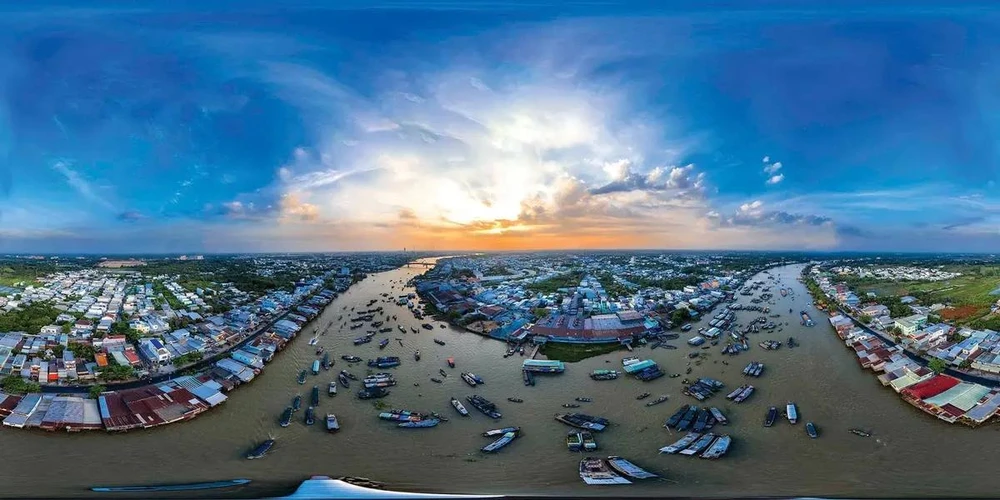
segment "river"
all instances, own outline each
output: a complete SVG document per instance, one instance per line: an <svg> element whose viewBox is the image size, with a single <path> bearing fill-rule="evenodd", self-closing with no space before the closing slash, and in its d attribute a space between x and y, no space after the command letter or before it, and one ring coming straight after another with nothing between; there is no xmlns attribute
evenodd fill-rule
<svg viewBox="0 0 1000 500"><path fill-rule="evenodd" d="M405 293L401 285L424 268L402 268L369 276L338 298L250 384L233 391L228 402L188 422L122 434L90 432L73 435L0 429L0 445L6 452L3 497L98 497L87 490L90 486L204 481L245 477L254 482L237 490L204 494L240 497L286 494L312 474L365 476L385 483L394 489L440 492L743 496L747 495L894 496L995 495L996 487L987 469L1000 455L987 445L997 426L975 429L945 424L912 408L860 368L830 328L825 315L810 308L808 292L797 280L800 264L770 271L795 293L775 297L773 307L789 325L781 333L751 335L752 350L735 357L721 356L716 346L691 375L722 379L728 389L743 383L742 369L751 359L767 363L766 374L752 383L759 388L748 402L736 406L723 399L727 389L707 402L722 409L733 423L719 428L735 438L729 454L717 461L657 454L657 449L679 438L661 424L679 405L695 401L680 393L682 377L645 383L629 378L595 383L587 375L596 368L620 368L623 351L567 365L566 374L537 377L537 386L525 388L520 378L520 356L504 359L502 343L451 328L425 331L403 306L379 302L407 328L418 327L418 334L394 332L377 336L403 339L404 348L394 340L381 352L375 342L355 348L351 341L360 332L339 328L353 306L365 310L369 299ZM622 487L586 487L576 474L580 455L566 451L564 439L568 428L551 418L578 395L594 398L577 411L607 417L615 424L597 437L600 455L622 455L668 480ZM400 355L404 365L393 370L400 383L384 401L392 407L443 412L452 419L433 429L399 429L376 418L376 408L344 391L332 399L325 394L326 383L345 365L340 355ZM281 429L275 421L296 392L307 398L313 384L324 390L317 413L336 412L344 430L327 435L321 422L305 427L299 411L290 427ZM314 328L335 323L319 340L337 361L335 368L297 385L296 374L317 358L307 340ZM761 424L768 407L796 401L802 421L815 421L821 438L808 439L801 422L794 427L783 421L766 430ZM448 404L449 396L463 397L476 392L497 403L505 417L494 422L471 408L472 416L460 418ZM683 334L675 350L641 348L635 354L656 360L667 373L684 372L689 351ZM498 454L486 456L478 450L490 441L479 434L486 429L519 425L523 435ZM242 454L270 433L279 443L265 460L246 461ZM802 345L792 350L763 351L755 343L768 338L784 340L791 335ZM670 395L669 401L649 409L634 398L641 392ZM457 374L467 369L485 378L486 386L470 389ZM809 329L799 325L797 311L810 309L818 325ZM851 426L872 429L876 435L866 440L846 432ZM441 367L450 373L442 385L429 382ZM740 311L738 322L744 324L760 313ZM459 368L448 370L444 360L454 355ZM523 405L506 402L511 395L525 399ZM422 351L422 361L412 361L415 349ZM365 370L356 365L351 371L360 376ZM445 347L433 343L434 337L446 341Z"/></svg>

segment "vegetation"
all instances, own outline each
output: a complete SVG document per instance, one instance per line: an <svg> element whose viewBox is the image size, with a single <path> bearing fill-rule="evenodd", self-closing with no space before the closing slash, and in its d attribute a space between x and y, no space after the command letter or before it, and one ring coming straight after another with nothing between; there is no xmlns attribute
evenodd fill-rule
<svg viewBox="0 0 1000 500"><path fill-rule="evenodd" d="M109 381L115 381L124 380L134 377L134 368L128 365L110 364L101 370L100 377L102 380Z"/></svg>
<svg viewBox="0 0 1000 500"><path fill-rule="evenodd" d="M175 366L183 366L189 364L194 363L203 359L203 354L199 351L193 351L177 357L172 360L172 364Z"/></svg>
<svg viewBox="0 0 1000 500"><path fill-rule="evenodd" d="M577 287L585 275L585 272L581 270L575 270L527 285L527 289L541 293L555 293L561 288L566 288Z"/></svg>
<svg viewBox="0 0 1000 500"><path fill-rule="evenodd" d="M632 295L633 291L629 287L618 282L610 272L606 271L600 271L596 276L604 288L607 294L611 297L627 296Z"/></svg>
<svg viewBox="0 0 1000 500"><path fill-rule="evenodd" d="M68 348L74 355L77 359L86 360L90 360L94 359L95 351L94 347L90 344L80 343L70 343Z"/></svg>
<svg viewBox="0 0 1000 500"><path fill-rule="evenodd" d="M106 390L105 386L97 384L90 387L89 392L89 397L92 399L97 399L100 395L100 394Z"/></svg>
<svg viewBox="0 0 1000 500"><path fill-rule="evenodd" d="M20 394L40 391L40 385L37 383L25 380L19 376L12 375L3 379L0 385L4 392L10 394Z"/></svg>
<svg viewBox="0 0 1000 500"><path fill-rule="evenodd" d="M483 273L484 276L505 276L513 274L511 270L505 266L499 264L490 267L484 270Z"/></svg>
<svg viewBox="0 0 1000 500"><path fill-rule="evenodd" d="M623 348L619 343L594 344L577 344L557 343L549 342L542 347L540 352L550 359L571 363L613 352Z"/></svg>
<svg viewBox="0 0 1000 500"><path fill-rule="evenodd" d="M534 315L539 319L545 318L549 315L549 311L548 309L543 307L538 307L540 308L535 308L533 311Z"/></svg>
<svg viewBox="0 0 1000 500"><path fill-rule="evenodd" d="M939 374L943 372L947 367L946 363L942 359L935 358L930 361L927 366L931 370Z"/></svg>
<svg viewBox="0 0 1000 500"><path fill-rule="evenodd" d="M673 325L678 325L690 319L691 317L691 312L686 308L680 308L672 311L670 318Z"/></svg>
<svg viewBox="0 0 1000 500"><path fill-rule="evenodd" d="M76 267L76 265L61 264L50 260L1 259L0 262L0 286L11 286L22 283L29 284L33 282L38 278L58 271Z"/></svg>
<svg viewBox="0 0 1000 500"><path fill-rule="evenodd" d="M56 309L49 303L42 303L36 302L18 309L10 311L6 313L0 314L0 331L24 331L28 333L35 334L39 333L42 327L53 323L60 311Z"/></svg>

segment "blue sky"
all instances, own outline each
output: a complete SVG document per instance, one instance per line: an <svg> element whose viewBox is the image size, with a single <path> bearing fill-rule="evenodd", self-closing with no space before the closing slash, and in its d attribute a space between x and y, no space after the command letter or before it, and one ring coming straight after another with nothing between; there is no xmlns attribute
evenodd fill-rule
<svg viewBox="0 0 1000 500"><path fill-rule="evenodd" d="M248 2L215 4L212 12L186 1L144 10L125 2L88 4L86 10L44 2L0 11L0 252L190 252L366 250L370 249L709 248L992 251L999 244L1000 198L996 193L1000 137L1000 9L981 4L912 2L873 8L854 1L821 8L802 2L724 2L544 3L406 2L281 3Z"/></svg>

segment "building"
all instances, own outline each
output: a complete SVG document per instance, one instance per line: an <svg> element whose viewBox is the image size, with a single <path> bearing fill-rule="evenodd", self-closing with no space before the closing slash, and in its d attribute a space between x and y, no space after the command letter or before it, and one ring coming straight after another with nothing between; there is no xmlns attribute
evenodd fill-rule
<svg viewBox="0 0 1000 500"><path fill-rule="evenodd" d="M914 334L918 330L925 326L927 321L927 315L912 315L895 320L896 326L898 326L902 332L903 335L910 336Z"/></svg>

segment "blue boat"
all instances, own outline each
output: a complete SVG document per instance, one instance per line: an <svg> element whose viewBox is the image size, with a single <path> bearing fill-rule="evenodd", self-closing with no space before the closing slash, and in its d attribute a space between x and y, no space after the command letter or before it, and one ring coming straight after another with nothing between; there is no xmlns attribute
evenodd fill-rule
<svg viewBox="0 0 1000 500"><path fill-rule="evenodd" d="M432 418L415 421L403 422L398 424L398 427L403 428L428 428L437 426L440 422L440 420L436 418Z"/></svg>
<svg viewBox="0 0 1000 500"><path fill-rule="evenodd" d="M301 370L298 376L297 382L300 384L304 384L307 372L305 371L307 370Z"/></svg>
<svg viewBox="0 0 1000 500"><path fill-rule="evenodd" d="M379 349L383 349L388 345L389 341L389 339L383 339L379 344Z"/></svg>
<svg viewBox="0 0 1000 500"><path fill-rule="evenodd" d="M401 365L400 358L393 356L389 356L387 357L379 357L373 360L369 360L367 364L369 367L382 368L389 368Z"/></svg>
<svg viewBox="0 0 1000 500"><path fill-rule="evenodd" d="M264 441L258 445L246 455L246 458L250 460L264 457L267 453L273 446L275 443L275 439L269 439Z"/></svg>
<svg viewBox="0 0 1000 500"><path fill-rule="evenodd" d="M512 431L506 433L495 441L483 447L481 451L488 453L491 453L497 451L512 442L517 436L517 431Z"/></svg>
<svg viewBox="0 0 1000 500"><path fill-rule="evenodd" d="M312 364L312 369L313 375L318 375L320 370L320 361L318 360L314 360Z"/></svg>
<svg viewBox="0 0 1000 500"><path fill-rule="evenodd" d="M291 407L293 411L297 411L300 409L301 405L302 398L301 395L297 395L293 398Z"/></svg>

